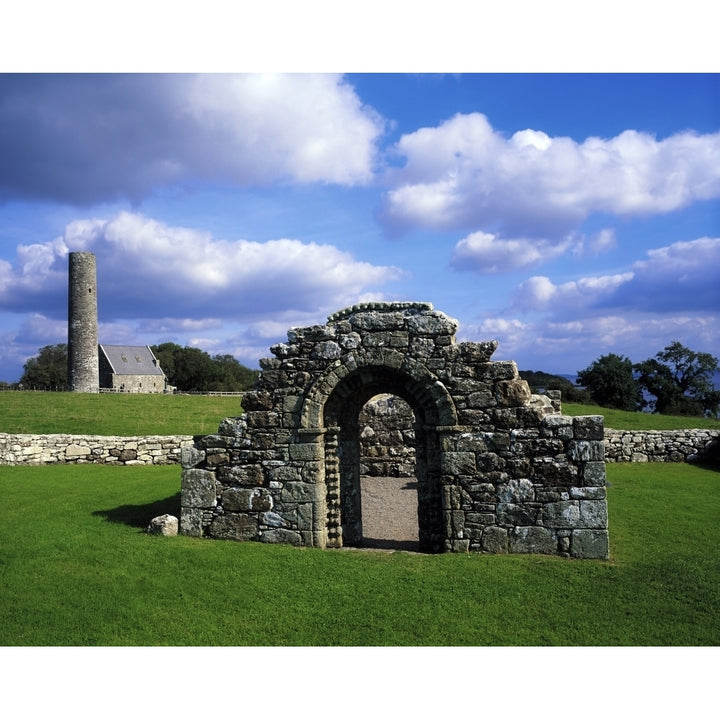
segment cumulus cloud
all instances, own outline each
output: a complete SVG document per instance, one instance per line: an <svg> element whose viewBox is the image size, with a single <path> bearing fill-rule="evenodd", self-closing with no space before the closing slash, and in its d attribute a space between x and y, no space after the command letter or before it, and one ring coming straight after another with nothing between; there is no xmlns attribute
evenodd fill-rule
<svg viewBox="0 0 720 720"><path fill-rule="evenodd" d="M513 300L514 306L522 311L545 311L552 310L557 312L564 308L571 308L574 313L579 309L591 307L598 304L602 299L616 292L619 287L633 279L633 272L595 277L587 277L557 285L546 276L533 276L519 285L514 294Z"/></svg>
<svg viewBox="0 0 720 720"><path fill-rule="evenodd" d="M645 313L609 313L597 315L579 313L573 319L557 320L542 316L521 320L506 313L502 316L484 318L479 325L461 326L469 340L497 339L499 344L494 360L514 360L520 369L572 374L586 367L599 356L611 352L627 356L637 363L651 356L675 339L696 351L709 351L716 355L717 339L720 329L720 321L714 316L679 313L662 315Z"/></svg>
<svg viewBox="0 0 720 720"><path fill-rule="evenodd" d="M404 167L393 169L387 178L392 188L386 193L381 219L388 231L399 234L419 227L440 230L483 228L508 237L563 237L592 213L601 212L625 217L670 212L697 201L720 197L720 133L702 135L685 131L660 140L649 134L628 130L611 139L591 137L580 143L568 137L553 137L529 128L508 138L493 128L484 114L459 114L436 127L424 128L402 136L395 150L405 161Z"/></svg>
<svg viewBox="0 0 720 720"><path fill-rule="evenodd" d="M356 260L352 255L333 246L282 239L261 242L215 239L208 233L189 228L170 226L139 214L123 212L109 220L81 219L69 224L61 237L49 243L18 247L18 267L8 269L9 264L0 269L0 308L17 312L42 311L51 316L66 313L67 277L67 252L89 249L97 255L99 315L103 321L125 318L155 319L156 323L168 323L167 318L204 318L203 327L207 327L208 319L221 318L248 321L285 313L315 313L334 310L373 293L381 295L381 287L404 276L400 269Z"/></svg>
<svg viewBox="0 0 720 720"><path fill-rule="evenodd" d="M635 262L632 267L633 278L623 286L618 288L618 292L606 298L600 303L601 307L625 307L639 310L656 312L679 311L714 312L720 310L720 280L718 272L720 265L720 238L703 237L695 240L678 242L668 246L649 250L646 259Z"/></svg>
<svg viewBox="0 0 720 720"><path fill-rule="evenodd" d="M450 264L457 270L472 271L491 274L511 271L538 265L549 261L563 254L571 244L568 240L557 243L542 240L524 239L504 239L493 234L479 231L467 236L456 244Z"/></svg>
<svg viewBox="0 0 720 720"><path fill-rule="evenodd" d="M137 203L156 187L205 181L245 186L281 181L304 183L316 182L352 185L369 182L374 171L377 138L383 130L383 122L375 111L363 105L353 88L338 75L158 75L0 75L0 199L47 199L85 205L124 198Z"/></svg>
<svg viewBox="0 0 720 720"><path fill-rule="evenodd" d="M627 272L595 277L586 277L557 285L547 276L533 276L519 285L513 294L513 307L524 312L535 311L551 311L556 316L575 313L579 310L598 312L621 308L629 312L665 313L694 311L701 312L713 312L720 309L720 287L717 270L720 266L720 239L706 237L691 241L678 242L669 246L648 250L646 259L634 262Z"/></svg>

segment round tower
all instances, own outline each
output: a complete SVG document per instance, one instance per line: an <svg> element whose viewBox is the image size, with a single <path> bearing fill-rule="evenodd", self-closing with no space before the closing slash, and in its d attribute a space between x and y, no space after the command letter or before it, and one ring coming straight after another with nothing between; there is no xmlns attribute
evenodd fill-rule
<svg viewBox="0 0 720 720"><path fill-rule="evenodd" d="M91 393L99 393L99 372L96 281L96 256L90 252L71 252L69 258L68 348L68 378L70 390L74 392Z"/></svg>

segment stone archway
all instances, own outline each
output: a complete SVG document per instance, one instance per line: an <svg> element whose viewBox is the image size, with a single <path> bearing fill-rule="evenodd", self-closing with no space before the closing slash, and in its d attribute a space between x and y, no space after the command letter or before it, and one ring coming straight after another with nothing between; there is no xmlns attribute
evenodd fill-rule
<svg viewBox="0 0 720 720"><path fill-rule="evenodd" d="M409 405L400 396L383 393L372 397L362 408L359 418L361 507L362 513L362 546L368 548L419 551L418 485L416 470L416 427L418 420Z"/></svg>
<svg viewBox="0 0 720 720"><path fill-rule="evenodd" d="M443 549L440 435L458 424L454 401L447 390L428 369L425 364L394 350L383 349L379 352L370 352L354 349L336 359L314 382L304 401L300 419L301 429L323 439L321 451L324 465L324 490L326 497L326 523L324 528L327 547L357 546L363 543L359 464L359 440L358 419L361 409L369 399L380 393L398 395L410 405L417 420L415 427L419 546L424 552L439 552Z"/></svg>
<svg viewBox="0 0 720 720"><path fill-rule="evenodd" d="M441 479L439 437L440 418L443 413L438 399L430 398L420 382L403 372L382 366L365 366L350 373L335 385L323 405L325 427L324 440L325 483L327 495L327 542L330 547L361 546L363 541L361 501L360 446L358 419L362 408L370 398L382 392L402 397L410 406L415 416L415 472L417 487L419 548L426 552L440 552L443 548Z"/></svg>
<svg viewBox="0 0 720 720"><path fill-rule="evenodd" d="M263 359L258 387L243 397L244 415L223 420L217 434L204 436L182 452L181 532L189 535L335 548L362 541L362 514L357 504L359 471L358 416L366 400L379 393L391 393L405 399L415 414L416 465L420 545L425 551L532 552L585 557L607 557L608 544L602 416L564 417L547 397L533 396L512 361L491 362L497 341L455 343L456 321L424 303L374 303L347 308L329 317L327 324L288 330L288 342L271 347L274 357Z"/></svg>

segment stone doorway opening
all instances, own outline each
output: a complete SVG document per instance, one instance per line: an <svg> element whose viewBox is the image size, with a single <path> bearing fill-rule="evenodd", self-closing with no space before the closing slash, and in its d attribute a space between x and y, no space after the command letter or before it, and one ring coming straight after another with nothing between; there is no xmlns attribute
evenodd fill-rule
<svg viewBox="0 0 720 720"><path fill-rule="evenodd" d="M335 386L324 406L324 444L328 547L367 547L434 552L442 552L442 504L440 486L440 458L437 428L438 402L411 376L388 367L372 367L349 374ZM380 444L377 440L378 434L386 438Z"/></svg>
<svg viewBox="0 0 720 720"><path fill-rule="evenodd" d="M370 548L419 551L418 482L416 475L415 416L409 404L399 396L388 394L381 394L373 397L361 408L359 421L360 463L360 483L362 531L361 546Z"/></svg>

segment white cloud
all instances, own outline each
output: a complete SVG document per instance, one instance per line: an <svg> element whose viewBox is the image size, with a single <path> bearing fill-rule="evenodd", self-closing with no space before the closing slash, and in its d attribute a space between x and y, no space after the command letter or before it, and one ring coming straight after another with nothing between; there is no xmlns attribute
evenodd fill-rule
<svg viewBox="0 0 720 720"><path fill-rule="evenodd" d="M611 352L629 357L635 363L653 356L675 339L695 351L708 352L717 356L717 339L720 334L720 322L717 317L690 315L681 313L662 315L643 313L593 315L580 312L571 320L559 321L541 316L529 321L520 319L507 312L500 316L485 318L478 326L461 326L464 339L475 340L498 339L499 345L492 359L515 361L520 369L572 374L583 369L600 356Z"/></svg>
<svg viewBox="0 0 720 720"><path fill-rule="evenodd" d="M374 144L384 125L378 115L363 105L353 89L337 75L273 75L203 75L190 78L187 85L187 103L196 128L206 130L202 141L193 148L193 165L206 168L205 173L214 174L218 165L232 178L242 182L268 181L277 178L289 178L301 182L330 182L350 185L370 181L373 169Z"/></svg>
<svg viewBox="0 0 720 720"><path fill-rule="evenodd" d="M545 276L533 276L519 285L514 294L513 301L514 306L523 311L552 311L558 315L572 313L595 306L608 296L616 292L618 288L632 280L633 272L595 277L587 277L557 285Z"/></svg>
<svg viewBox="0 0 720 720"><path fill-rule="evenodd" d="M603 276L585 277L557 285L547 276L533 276L519 285L513 293L513 307L524 312L536 311L551 312L554 317L563 317L580 311L602 313L612 309L623 308L629 312L669 313L690 311L711 312L720 309L720 284L717 279L720 266L720 238L705 238L683 242L647 251L647 259L634 262L626 272Z"/></svg>
<svg viewBox="0 0 720 720"><path fill-rule="evenodd" d="M573 233L567 237L572 240L571 247L573 254L580 256L598 256L616 248L618 244L617 237L614 229L606 228L597 233L587 236L583 234Z"/></svg>
<svg viewBox="0 0 720 720"><path fill-rule="evenodd" d="M16 311L42 310L50 314L64 314L66 305L67 271L66 253L80 249L93 251L97 257L99 315L106 321L118 318L228 318L249 320L281 313L308 313L329 312L358 301L369 293L377 295L385 284L399 279L404 275L398 268L375 265L355 259L352 255L333 246L282 239L261 242L215 239L209 233L188 228L170 226L139 214L123 212L109 220L80 220L69 224L62 237L48 243L18 248L18 270L14 273L4 273L4 289L0 296L0 307Z"/></svg>
<svg viewBox="0 0 720 720"><path fill-rule="evenodd" d="M563 254L570 245L570 241L555 243L543 240L523 239L505 239L492 234L479 231L466 236L456 244L451 264L456 270L468 270L483 273L501 273L538 265L549 261Z"/></svg>
<svg viewBox="0 0 720 720"><path fill-rule="evenodd" d="M633 279L602 303L602 307L619 307L654 312L690 311L703 312L720 310L720 238L703 237L695 240L679 242L647 251L647 259L635 262L632 267Z"/></svg>
<svg viewBox="0 0 720 720"><path fill-rule="evenodd" d="M496 226L502 235L561 237L595 211L625 216L665 213L685 207L693 202L720 197L720 133L701 135L686 131L661 140L647 134L628 130L611 139L589 138L580 143L566 137L551 138L543 132L527 129L507 138L492 128L484 114L457 115L435 128L424 128L401 137L396 150L407 162L387 176L391 186L385 197L383 221L390 231L402 232L418 227L445 230Z"/></svg>
<svg viewBox="0 0 720 720"><path fill-rule="evenodd" d="M0 199L49 199L85 205L124 198L137 202L158 187L179 184L191 186L201 181L246 186L275 182L361 184L371 181L376 160L375 144L385 125L376 112L363 105L353 88L336 74L250 75L246 74L168 75L33 75L0 77Z"/></svg>

